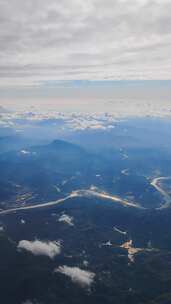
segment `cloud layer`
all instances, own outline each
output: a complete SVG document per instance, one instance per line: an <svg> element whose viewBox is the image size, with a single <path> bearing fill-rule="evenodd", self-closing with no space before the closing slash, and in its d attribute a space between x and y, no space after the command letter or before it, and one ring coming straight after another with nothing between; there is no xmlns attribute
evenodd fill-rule
<svg viewBox="0 0 171 304"><path fill-rule="evenodd" d="M71 278L71 279L74 283L78 284L82 287L91 287L89 286L93 283L95 276L96 275L92 272L83 270L77 267L71 267L64 265L65 266L61 266L54 271L57 272L58 272L63 274Z"/></svg>
<svg viewBox="0 0 171 304"><path fill-rule="evenodd" d="M53 81L59 80L80 79L171 79L171 20L170 16L171 6L171 0L65 0L61 1L49 0L32 0L28 1L16 0L0 0L0 23L1 27L0 36L1 45L0 56L0 70L1 86L32 85L36 86L43 82L46 86Z"/></svg>
<svg viewBox="0 0 171 304"><path fill-rule="evenodd" d="M32 241L25 240L21 240L18 245L18 249L22 249L26 250L30 252L34 255L36 256L43 255L47 256L52 259L61 252L61 247L59 242L43 242L38 240Z"/></svg>

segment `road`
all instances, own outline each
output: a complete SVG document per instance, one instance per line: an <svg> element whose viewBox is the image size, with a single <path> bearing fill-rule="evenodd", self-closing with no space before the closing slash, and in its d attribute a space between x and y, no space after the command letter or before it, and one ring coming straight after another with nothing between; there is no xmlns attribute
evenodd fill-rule
<svg viewBox="0 0 171 304"><path fill-rule="evenodd" d="M57 205L62 203L72 198L81 197L95 197L113 201L114 202L118 203L126 207L132 207L141 209L145 209L144 208L138 205L134 204L115 196L110 195L106 193L101 192L97 192L93 190L77 190L75 191L74 191L69 195L63 198L59 199L58 200L45 203L41 203L34 205L18 207L19 208L13 208L5 210L0 211L0 215L5 215L22 211L28 210L39 209L43 208Z"/></svg>

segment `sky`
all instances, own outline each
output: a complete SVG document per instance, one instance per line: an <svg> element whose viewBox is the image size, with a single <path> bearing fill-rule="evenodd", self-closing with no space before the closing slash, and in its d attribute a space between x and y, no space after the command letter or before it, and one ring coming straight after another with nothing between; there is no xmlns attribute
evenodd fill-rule
<svg viewBox="0 0 171 304"><path fill-rule="evenodd" d="M34 102L39 99L57 99L55 100L78 99L81 103L81 98L89 100L104 98L114 99L122 98L123 87L129 99L134 92L140 96L146 91L145 95L148 95L150 82L150 93L153 89L154 99L165 91L165 87L169 88L167 80L171 80L171 20L170 16L171 6L171 0L64 0L60 1L52 0L0 0L0 104L10 104L11 100L21 103L30 100ZM141 81L139 91L136 81ZM170 90L168 94L164 93L169 98ZM161 87L161 93L157 92Z"/></svg>

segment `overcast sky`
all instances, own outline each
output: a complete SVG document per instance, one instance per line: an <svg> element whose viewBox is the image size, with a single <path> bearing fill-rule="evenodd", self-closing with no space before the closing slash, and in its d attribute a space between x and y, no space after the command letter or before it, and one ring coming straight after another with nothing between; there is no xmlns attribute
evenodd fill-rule
<svg viewBox="0 0 171 304"><path fill-rule="evenodd" d="M59 1L53 0L0 0L0 90L16 89L56 86L59 80L120 80L143 79L147 80L154 79L171 79L171 19L170 15L171 9L171 0L63 0Z"/></svg>

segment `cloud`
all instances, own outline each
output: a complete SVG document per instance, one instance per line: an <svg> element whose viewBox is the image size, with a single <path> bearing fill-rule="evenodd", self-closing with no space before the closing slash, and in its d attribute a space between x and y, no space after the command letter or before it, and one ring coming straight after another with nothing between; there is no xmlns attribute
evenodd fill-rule
<svg viewBox="0 0 171 304"><path fill-rule="evenodd" d="M121 234L126 235L127 235L127 231L125 231L121 230L116 227L112 228L115 229L113 230Z"/></svg>
<svg viewBox="0 0 171 304"><path fill-rule="evenodd" d="M30 152L26 150L21 150L20 153L25 155L30 154Z"/></svg>
<svg viewBox="0 0 171 304"><path fill-rule="evenodd" d="M73 217L70 216L66 214L63 214L59 217L58 222L63 222L71 226L74 226L73 221Z"/></svg>
<svg viewBox="0 0 171 304"><path fill-rule="evenodd" d="M80 286L85 288L86 287L90 287L93 282L95 277L95 273L88 271L83 270L77 267L70 267L65 265L63 266L58 267L60 268L55 269L55 272L58 272L63 274L71 278L72 282L73 282L80 285Z"/></svg>
<svg viewBox="0 0 171 304"><path fill-rule="evenodd" d="M170 17L171 5L170 0L92 0L65 0L61 1L31 0L27 2L19 0L0 0L0 23L1 27L0 38L1 43L0 58L0 70L1 86L23 86L32 85L36 86L45 81L84 79L171 79L171 60L169 55L171 51L171 21Z"/></svg>
<svg viewBox="0 0 171 304"><path fill-rule="evenodd" d="M61 246L59 242L54 242L50 241L48 242L44 242L39 240L31 241L25 240L21 240L18 244L18 249L23 249L32 253L33 255L38 256L43 255L47 256L52 259L61 252Z"/></svg>

